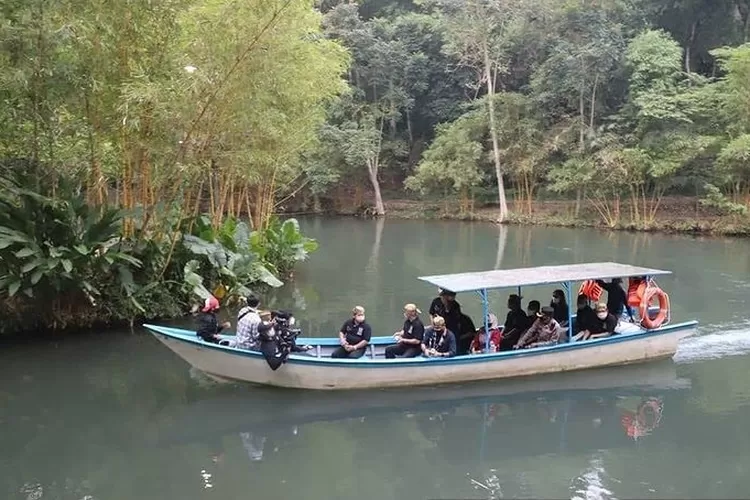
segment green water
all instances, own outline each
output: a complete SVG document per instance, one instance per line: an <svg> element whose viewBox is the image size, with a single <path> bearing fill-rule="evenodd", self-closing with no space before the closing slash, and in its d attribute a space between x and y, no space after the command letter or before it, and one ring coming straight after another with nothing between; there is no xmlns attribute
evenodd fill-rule
<svg viewBox="0 0 750 500"><path fill-rule="evenodd" d="M538 228L505 228L473 223L303 219L303 230L319 240L322 248L297 272L294 281L265 300L269 306L292 308L310 335L333 335L354 305L362 304L377 334L398 330L403 303L416 302L425 311L436 290L415 278L422 275L510 267L595 261L614 261L673 269L675 276L658 280L671 293L674 320L697 319L701 324L698 337L685 340L674 361L632 368L534 379L519 383L499 382L435 390L428 388L353 394L304 394L216 383L194 370L143 331L90 334L37 344L0 345L0 498L9 500L254 499L578 498L587 499L668 498L750 498L750 321L750 241ZM479 318L480 302L469 293L456 297L470 315ZM552 287L524 290L524 298L548 302ZM505 293L492 296L493 308L502 315ZM646 414L650 407L662 408L657 415Z"/></svg>

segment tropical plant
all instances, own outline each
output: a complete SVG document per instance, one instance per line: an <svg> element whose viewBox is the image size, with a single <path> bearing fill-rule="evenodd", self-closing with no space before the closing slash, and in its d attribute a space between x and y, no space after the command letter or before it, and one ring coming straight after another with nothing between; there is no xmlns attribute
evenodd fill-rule
<svg viewBox="0 0 750 500"><path fill-rule="evenodd" d="M278 217L273 217L264 229L253 232L250 236L250 249L257 255L261 262L280 275L287 275L296 263L306 260L309 254L317 250L319 244L315 240L304 236L301 232L298 221L292 217L281 222Z"/></svg>
<svg viewBox="0 0 750 500"><path fill-rule="evenodd" d="M244 296L250 293L250 286L259 283L276 288L283 284L266 266L251 243L251 235L247 224L230 217L220 226L214 229L207 215L202 215L194 221L192 234L183 234L182 245L191 256L184 266L184 281L187 291L205 299L210 294L229 301L239 296Z"/></svg>

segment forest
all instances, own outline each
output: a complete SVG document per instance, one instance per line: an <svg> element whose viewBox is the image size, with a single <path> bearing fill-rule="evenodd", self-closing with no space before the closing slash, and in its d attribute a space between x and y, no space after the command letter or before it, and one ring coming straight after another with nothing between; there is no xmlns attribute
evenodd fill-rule
<svg viewBox="0 0 750 500"><path fill-rule="evenodd" d="M323 5L325 31L351 51L348 92L332 106L320 136L321 144L309 168L313 168L312 193L341 196L340 175L348 171L347 184L368 185L368 204L377 215L385 212L381 191L386 188L397 197L411 197L443 204L464 215L485 204L495 208L500 222L534 215L541 199L570 199L574 218L587 207L603 226L649 228L657 222L665 195L689 196L703 209L742 224L750 201L748 179L750 96L750 2L739 0L492 0L389 2Z"/></svg>
<svg viewBox="0 0 750 500"><path fill-rule="evenodd" d="M669 196L682 195L737 227L747 227L750 182L750 0L368 0L346 3L335 0L5 0L0 7L0 313L6 319L0 331L68 328L183 314L190 303L213 293L229 303L252 288L277 286L318 244L301 234L295 219L281 220L279 214L353 211L384 216L388 199L409 199L421 204L436 204L464 217L488 207L497 222L531 221L545 199L567 200L574 218L590 212L604 227L654 228Z"/></svg>

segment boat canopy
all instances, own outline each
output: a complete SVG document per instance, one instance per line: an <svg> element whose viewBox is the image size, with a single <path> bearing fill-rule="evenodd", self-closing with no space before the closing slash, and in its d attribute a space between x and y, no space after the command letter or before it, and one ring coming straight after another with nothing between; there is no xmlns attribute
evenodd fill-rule
<svg viewBox="0 0 750 500"><path fill-rule="evenodd" d="M625 278L637 276L655 276L671 274L671 271L660 270L610 262L591 263L496 270L419 277L418 279L430 283L443 289L458 293L462 292L487 290L538 285L615 278Z"/></svg>

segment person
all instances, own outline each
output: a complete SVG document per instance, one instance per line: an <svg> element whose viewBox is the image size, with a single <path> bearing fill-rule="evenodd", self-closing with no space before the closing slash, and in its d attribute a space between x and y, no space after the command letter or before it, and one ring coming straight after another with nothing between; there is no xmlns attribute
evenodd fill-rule
<svg viewBox="0 0 750 500"><path fill-rule="evenodd" d="M630 310L627 306L627 296L625 290L621 287L622 279L620 278L613 278L610 283L605 282L602 280L596 280L597 284L607 291L607 304L608 311L618 318L622 317L632 319L632 314Z"/></svg>
<svg viewBox="0 0 750 500"><path fill-rule="evenodd" d="M428 357L452 357L456 355L456 342L455 335L446 326L445 320L440 316L434 316L432 319L432 325L425 330L421 348L423 354Z"/></svg>
<svg viewBox="0 0 750 500"><path fill-rule="evenodd" d="M616 333L615 331L618 323L617 318L608 310L608 306L604 303L598 303L596 306L596 316L592 321L589 330L591 339L608 337Z"/></svg>
<svg viewBox="0 0 750 500"><path fill-rule="evenodd" d="M217 316L220 306L218 299L211 294L205 301L197 320L198 323L197 334L200 338L207 342L219 344L220 343L230 343L227 341L223 341L219 335L221 331L231 328L231 322L225 322L219 325Z"/></svg>
<svg viewBox="0 0 750 500"><path fill-rule="evenodd" d="M580 332L588 331L593 321L596 317L594 310L590 307L588 298L584 293L577 296L577 313L575 322L574 335L573 340L578 340Z"/></svg>
<svg viewBox="0 0 750 500"><path fill-rule="evenodd" d="M541 307L540 301L532 300L527 304L527 311L525 315L525 319L521 319L521 315L517 313L518 324L516 329L507 333L504 327L503 336L500 346L500 351L508 351L514 349L515 345L524 333L532 326L536 319ZM519 309L521 297L517 298ZM511 300L509 297L509 305Z"/></svg>
<svg viewBox="0 0 750 500"><path fill-rule="evenodd" d="M393 359L399 356L407 358L412 358L421 355L421 345L423 338L425 328L419 316L422 312L412 303L404 305L404 323L402 329L394 334L397 344L386 347L385 352L386 359Z"/></svg>
<svg viewBox="0 0 750 500"><path fill-rule="evenodd" d="M260 301L255 295L251 294L245 299L246 305L240 309L238 313L236 338L232 344L233 346L241 349L258 350L260 346L258 327L261 323L261 318L258 311Z"/></svg>
<svg viewBox="0 0 750 500"><path fill-rule="evenodd" d="M371 338L371 326L365 322L365 309L361 306L355 306L352 311L352 318L346 321L342 326L339 333L340 347L334 350L330 357L334 358L360 358L365 354L366 348Z"/></svg>
<svg viewBox="0 0 750 500"><path fill-rule="evenodd" d="M554 311L553 318L562 326L567 326L569 321L569 310L564 291L559 289L558 289L553 292L550 307L552 307Z"/></svg>
<svg viewBox="0 0 750 500"><path fill-rule="evenodd" d="M554 308L546 306L541 309L541 312L537 313L537 318L533 325L524 334L515 345L514 349L539 347L544 346L558 344L560 333L560 325L554 318Z"/></svg>
<svg viewBox="0 0 750 500"><path fill-rule="evenodd" d="M461 330L461 306L455 299L457 293L440 288L439 297L434 299L430 307L429 313L432 318L439 316L445 320L446 328L455 334L459 334Z"/></svg>
<svg viewBox="0 0 750 500"><path fill-rule="evenodd" d="M489 342L490 347L488 352L497 352L499 348L502 338L502 334L499 327L497 317L492 313L488 313L488 322L490 335ZM471 354L479 354L485 352L487 341L487 335L485 331L485 327L481 326L476 332L471 344L470 349Z"/></svg>
<svg viewBox="0 0 750 500"><path fill-rule="evenodd" d="M476 334L477 329L472 319L468 315L461 313L458 331L452 330L456 336L457 350L457 355L469 354L471 344Z"/></svg>

